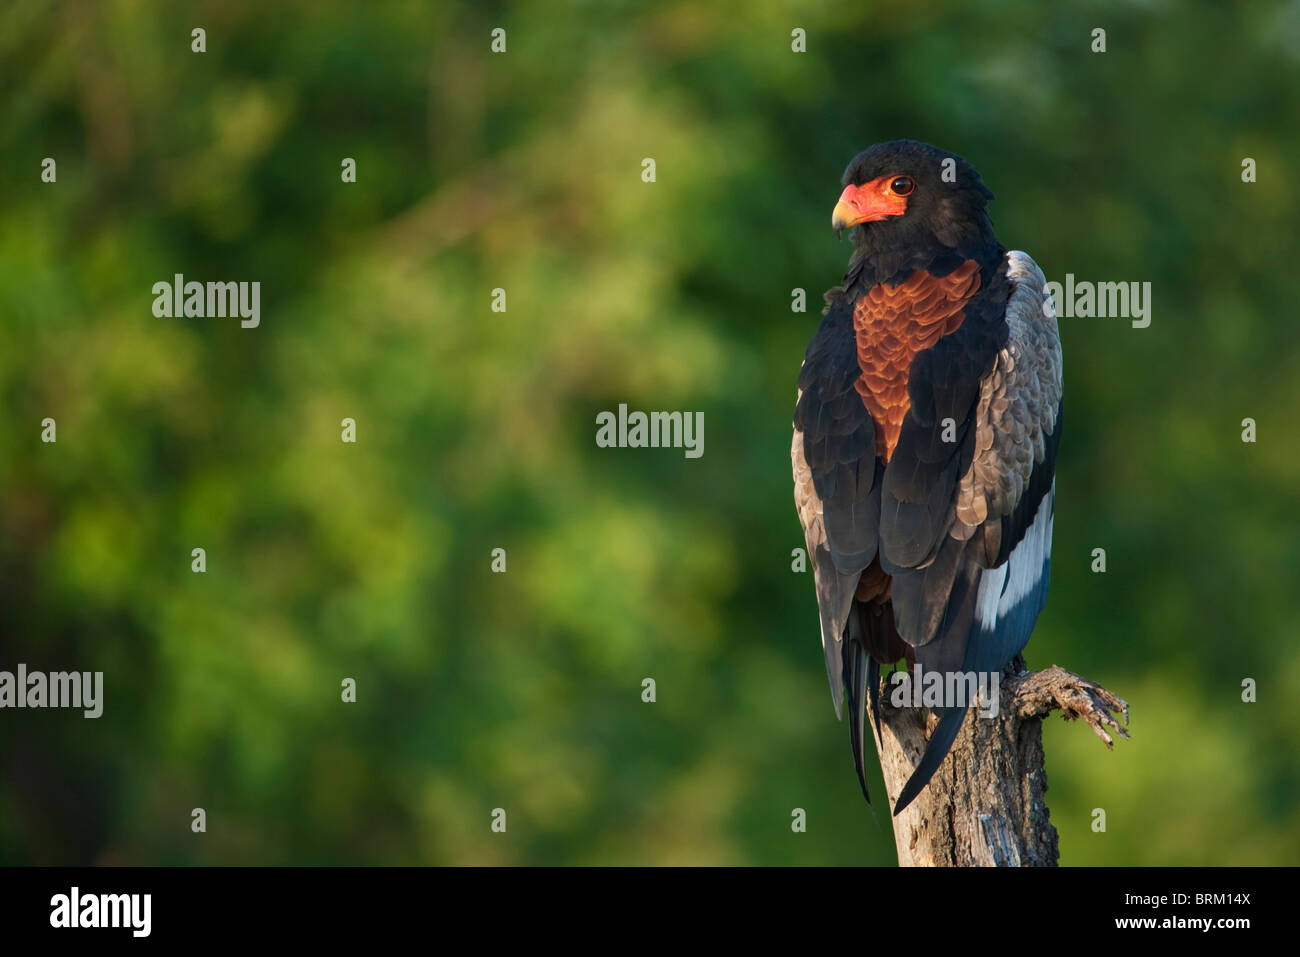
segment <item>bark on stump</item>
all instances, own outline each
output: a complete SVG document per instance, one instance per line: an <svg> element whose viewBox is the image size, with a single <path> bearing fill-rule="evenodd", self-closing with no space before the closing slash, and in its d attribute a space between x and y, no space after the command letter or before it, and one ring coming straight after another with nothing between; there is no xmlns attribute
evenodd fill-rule
<svg viewBox="0 0 1300 957"><path fill-rule="evenodd" d="M1059 708L1067 721L1082 717L1110 749L1113 745L1112 731L1125 739L1129 736L1111 713L1118 713L1128 723L1128 704L1103 688L1056 666L1034 674L1026 671L1018 658L1011 673L1002 676L998 716L984 719L972 708L946 760L920 795L893 822L900 866L1056 866L1059 856L1057 835L1044 800L1047 788L1042 741L1042 718ZM880 738L877 745L888 796L887 815L920 758L936 720L925 708L895 708L889 703L891 685L882 688Z"/></svg>

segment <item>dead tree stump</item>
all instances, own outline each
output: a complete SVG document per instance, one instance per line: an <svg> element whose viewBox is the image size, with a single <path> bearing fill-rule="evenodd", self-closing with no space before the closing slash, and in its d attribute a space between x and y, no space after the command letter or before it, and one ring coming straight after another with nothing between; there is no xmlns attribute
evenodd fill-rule
<svg viewBox="0 0 1300 957"><path fill-rule="evenodd" d="M984 719L971 709L950 753L925 790L892 822L901 866L1055 866L1059 860L1058 839L1045 802L1046 780L1042 742L1042 718L1059 708L1067 721L1082 717L1110 749L1113 745L1112 731L1125 738L1129 737L1111 712L1121 714L1128 724L1128 704L1105 689L1056 666L1037 673L1025 671L1019 658L1001 681L998 716ZM888 796L887 814L921 757L936 720L925 708L895 708L890 704L888 686L882 690L880 739L876 740Z"/></svg>

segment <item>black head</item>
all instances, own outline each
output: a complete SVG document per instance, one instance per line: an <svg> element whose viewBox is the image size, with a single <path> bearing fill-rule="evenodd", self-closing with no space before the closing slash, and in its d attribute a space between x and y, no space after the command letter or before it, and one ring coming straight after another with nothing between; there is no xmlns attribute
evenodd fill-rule
<svg viewBox="0 0 1300 957"><path fill-rule="evenodd" d="M976 171L960 157L919 141L899 140L874 145L851 160L842 179L844 190L833 212L832 225L837 230L850 227L855 244L862 255L923 253L928 248L937 253L959 249L971 255L998 247L985 206L994 197Z"/></svg>

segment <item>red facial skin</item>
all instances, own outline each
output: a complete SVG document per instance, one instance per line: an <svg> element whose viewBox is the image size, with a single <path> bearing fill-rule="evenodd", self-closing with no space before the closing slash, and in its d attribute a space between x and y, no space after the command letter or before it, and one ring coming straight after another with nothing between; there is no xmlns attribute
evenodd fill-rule
<svg viewBox="0 0 1300 957"><path fill-rule="evenodd" d="M855 187L851 185L845 188L833 210L832 227L837 230L904 214L907 207L907 197L894 191L892 184L901 177L897 174L890 174Z"/></svg>

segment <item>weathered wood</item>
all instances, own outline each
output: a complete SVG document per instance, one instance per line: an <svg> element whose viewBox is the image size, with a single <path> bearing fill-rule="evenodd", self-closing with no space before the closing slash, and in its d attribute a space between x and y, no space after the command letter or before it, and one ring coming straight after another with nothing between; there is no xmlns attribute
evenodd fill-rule
<svg viewBox="0 0 1300 957"><path fill-rule="evenodd" d="M1111 713L1121 713L1127 726L1129 705L1102 687L1055 666L1037 673L1026 672L1019 658L1001 681L998 716L984 719L971 709L950 753L925 790L893 822L900 866L1056 866L1059 842L1044 799L1047 788L1042 743L1042 717L1059 708L1066 719L1083 718L1110 749L1113 743L1110 730L1127 739L1128 735ZM937 719L925 709L892 707L887 691L881 695L881 737L877 743L889 801L887 814L919 760Z"/></svg>

